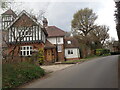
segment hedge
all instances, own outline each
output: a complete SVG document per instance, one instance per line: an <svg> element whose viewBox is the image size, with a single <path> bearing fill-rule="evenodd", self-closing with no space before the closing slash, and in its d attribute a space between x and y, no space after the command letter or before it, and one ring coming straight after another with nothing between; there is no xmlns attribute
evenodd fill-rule
<svg viewBox="0 0 120 90"><path fill-rule="evenodd" d="M96 49L95 52L95 54L100 56L106 54L110 54L110 50L108 49Z"/></svg>

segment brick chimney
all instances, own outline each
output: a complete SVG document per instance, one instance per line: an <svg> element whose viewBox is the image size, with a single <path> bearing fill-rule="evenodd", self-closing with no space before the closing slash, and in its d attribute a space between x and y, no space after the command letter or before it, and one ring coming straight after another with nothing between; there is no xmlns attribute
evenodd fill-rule
<svg viewBox="0 0 120 90"><path fill-rule="evenodd" d="M48 22L46 18L44 16L42 23L43 21L43 26L44 28L48 26Z"/></svg>

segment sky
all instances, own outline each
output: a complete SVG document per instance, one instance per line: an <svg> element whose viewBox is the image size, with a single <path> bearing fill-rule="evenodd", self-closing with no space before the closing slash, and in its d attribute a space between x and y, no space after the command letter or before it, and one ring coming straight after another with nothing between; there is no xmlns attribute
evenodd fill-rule
<svg viewBox="0 0 120 90"><path fill-rule="evenodd" d="M21 2L23 3L17 6L15 5L11 7L12 9L16 10L20 10L22 11L24 9L28 11L33 10L36 14L41 10L45 11L44 17L45 16L48 20L48 25L52 26L56 26L65 31L71 31L71 22L73 18L74 13L75 13L79 10L84 8L88 8L93 9L93 13L94 11L98 17L98 18L95 23L99 25L105 25L109 26L110 30L109 31L110 37L114 37L117 41L118 39L116 30L115 17L114 18L115 5L114 0L33 0L17 0L17 2Z"/></svg>

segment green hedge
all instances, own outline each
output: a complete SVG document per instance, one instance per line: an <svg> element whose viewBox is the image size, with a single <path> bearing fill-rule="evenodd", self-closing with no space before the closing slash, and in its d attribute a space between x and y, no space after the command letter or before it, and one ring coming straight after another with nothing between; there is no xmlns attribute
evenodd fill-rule
<svg viewBox="0 0 120 90"><path fill-rule="evenodd" d="M110 54L110 50L108 49L96 49L95 52L95 54L99 56L107 54Z"/></svg>
<svg viewBox="0 0 120 90"><path fill-rule="evenodd" d="M21 62L23 63L11 64L3 64L2 67L3 65L2 72L2 87L5 88L13 88L18 86L29 81L33 79L36 79L42 77L45 73L43 69L38 66L31 64L27 62Z"/></svg>

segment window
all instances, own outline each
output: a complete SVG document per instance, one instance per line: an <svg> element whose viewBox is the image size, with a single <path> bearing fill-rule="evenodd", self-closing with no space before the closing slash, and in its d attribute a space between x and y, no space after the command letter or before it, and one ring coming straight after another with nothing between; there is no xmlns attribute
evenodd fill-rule
<svg viewBox="0 0 120 90"><path fill-rule="evenodd" d="M21 46L21 48L20 55L23 56L31 56L32 55L32 51L33 47L31 46Z"/></svg>
<svg viewBox="0 0 120 90"><path fill-rule="evenodd" d="M73 50L68 50L68 54L73 54Z"/></svg>
<svg viewBox="0 0 120 90"><path fill-rule="evenodd" d="M71 41L67 41L67 44L71 44Z"/></svg>
<svg viewBox="0 0 120 90"><path fill-rule="evenodd" d="M58 52L62 52L62 46L60 45L57 46Z"/></svg>
<svg viewBox="0 0 120 90"><path fill-rule="evenodd" d="M60 42L60 38L57 38L57 42Z"/></svg>

